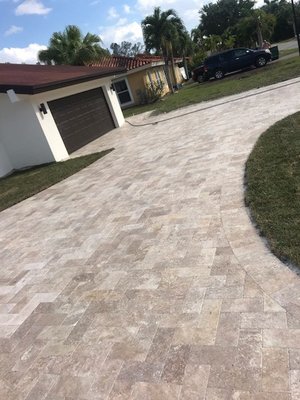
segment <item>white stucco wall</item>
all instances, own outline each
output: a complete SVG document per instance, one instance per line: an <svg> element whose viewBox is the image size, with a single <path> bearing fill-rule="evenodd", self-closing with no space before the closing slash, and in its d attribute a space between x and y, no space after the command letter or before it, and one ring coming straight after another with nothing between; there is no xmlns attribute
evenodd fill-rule
<svg viewBox="0 0 300 400"><path fill-rule="evenodd" d="M3 143L2 144L0 140L0 177L3 176L7 175L13 168L6 151L4 146Z"/></svg>
<svg viewBox="0 0 300 400"><path fill-rule="evenodd" d="M12 104L6 94L0 94L0 141L5 150L10 162L12 169L18 169L34 165L50 162L55 160L53 154L39 122L34 109L29 99L13 103ZM2 166L4 162L0 161Z"/></svg>
<svg viewBox="0 0 300 400"><path fill-rule="evenodd" d="M103 87L103 91L107 102L111 112L112 112L112 116L116 127L119 127L123 125L125 121L123 113L116 93L115 91L110 89L111 85L111 81L110 81Z"/></svg>
<svg viewBox="0 0 300 400"><path fill-rule="evenodd" d="M46 100L40 101L44 103L47 110L47 114L41 113L39 109L41 103L36 103L34 99L30 98L31 103L35 113L35 115L42 129L48 143L50 147L55 161L60 161L68 159L69 155L66 149L61 136L52 115L47 103Z"/></svg>
<svg viewBox="0 0 300 400"><path fill-rule="evenodd" d="M0 177L6 174L13 170L54 161L61 161L67 159L69 156L54 120L51 112L48 106L48 102L57 99L93 89L98 87L102 87L106 99L116 127L120 127L124 123L124 119L122 111L120 107L116 93L110 89L111 83L111 78L103 78L34 95L17 95L20 101L12 103L6 94L0 94ZM45 104L47 110L47 114L43 114L39 109L41 103Z"/></svg>

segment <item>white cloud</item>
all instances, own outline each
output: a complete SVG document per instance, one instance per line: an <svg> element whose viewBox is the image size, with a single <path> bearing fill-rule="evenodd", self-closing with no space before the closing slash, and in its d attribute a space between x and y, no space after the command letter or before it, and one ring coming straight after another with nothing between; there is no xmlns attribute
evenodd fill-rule
<svg viewBox="0 0 300 400"><path fill-rule="evenodd" d="M137 0L137 5L140 10L147 12L152 11L154 7L161 7L163 10L169 8L177 3L182 3L182 1L176 0Z"/></svg>
<svg viewBox="0 0 300 400"><path fill-rule="evenodd" d="M200 7L196 9L188 9L184 11L182 15L180 15L180 16L186 25L189 26L192 24L194 28L195 27L200 23L200 17L199 10L200 12Z"/></svg>
<svg viewBox="0 0 300 400"><path fill-rule="evenodd" d="M27 14L28 15L30 14L45 15L47 14L53 9L45 7L43 3L41 1L37 0L25 0L16 8L15 13L18 16Z"/></svg>
<svg viewBox="0 0 300 400"><path fill-rule="evenodd" d="M131 9L129 5L125 4L124 3L123 8L124 12L127 14L129 14L131 11Z"/></svg>
<svg viewBox="0 0 300 400"><path fill-rule="evenodd" d="M254 6L254 9L262 7L264 4L265 6L265 4L264 0L256 0L256 2Z"/></svg>
<svg viewBox="0 0 300 400"><path fill-rule="evenodd" d="M136 0L136 7L141 13L144 16L152 14L154 7L161 7L162 11L166 10L170 8L174 9L182 19L186 26L188 30L196 27L200 22L199 11L203 6L203 5L208 3L211 0L191 0L187 2L183 0Z"/></svg>
<svg viewBox="0 0 300 400"><path fill-rule="evenodd" d="M100 36L104 43L105 47L109 47L112 42L120 43L123 41L128 41L134 43L138 42L138 41L142 42L143 38L142 31L140 23L134 22L128 23L126 19L120 19L117 24L105 27L101 27L100 32Z"/></svg>
<svg viewBox="0 0 300 400"><path fill-rule="evenodd" d="M23 27L19 27L19 26L12 25L9 29L5 31L4 35L7 36L8 36L19 33L23 31Z"/></svg>
<svg viewBox="0 0 300 400"><path fill-rule="evenodd" d="M120 18L115 24L115 26L121 26L125 25L128 21L127 18Z"/></svg>
<svg viewBox="0 0 300 400"><path fill-rule="evenodd" d="M97 5L101 3L101 0L95 0L91 2L90 5L93 6Z"/></svg>
<svg viewBox="0 0 300 400"><path fill-rule="evenodd" d="M35 64L38 60L37 55L40 50L44 50L48 47L34 43L32 44L31 44L25 48L6 48L0 49L0 62L21 63Z"/></svg>
<svg viewBox="0 0 300 400"><path fill-rule="evenodd" d="M114 19L119 17L119 14L117 12L115 7L110 7L108 10L108 19Z"/></svg>

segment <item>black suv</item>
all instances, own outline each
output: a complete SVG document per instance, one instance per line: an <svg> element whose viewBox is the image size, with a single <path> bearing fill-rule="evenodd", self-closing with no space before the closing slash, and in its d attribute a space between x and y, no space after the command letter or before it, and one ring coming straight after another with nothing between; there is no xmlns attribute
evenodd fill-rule
<svg viewBox="0 0 300 400"><path fill-rule="evenodd" d="M246 48L238 48L236 49L231 49L211 56L205 59L203 64L198 67L193 71L192 75L193 81L203 82L213 77L217 79L222 79L226 73L237 71L251 66L262 67L266 65L272 58L270 50L266 49L253 50Z"/></svg>

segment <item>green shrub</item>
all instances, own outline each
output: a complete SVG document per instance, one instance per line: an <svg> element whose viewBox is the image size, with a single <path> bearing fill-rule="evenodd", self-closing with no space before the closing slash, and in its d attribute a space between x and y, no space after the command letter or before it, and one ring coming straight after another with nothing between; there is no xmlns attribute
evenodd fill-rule
<svg viewBox="0 0 300 400"><path fill-rule="evenodd" d="M151 83L147 83L144 90L138 90L137 93L139 97L140 100L140 104L150 104L155 102L161 98L164 89L163 84L162 84L158 82L155 82Z"/></svg>

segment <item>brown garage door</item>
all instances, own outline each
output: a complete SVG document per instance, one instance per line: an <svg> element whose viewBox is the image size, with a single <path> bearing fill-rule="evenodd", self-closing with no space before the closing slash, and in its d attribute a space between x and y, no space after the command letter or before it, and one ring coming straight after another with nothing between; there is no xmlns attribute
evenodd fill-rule
<svg viewBox="0 0 300 400"><path fill-rule="evenodd" d="M92 90L69 96L49 102L48 104L68 152L71 153L97 138L115 128L114 123L103 92L102 88L97 88Z"/></svg>

